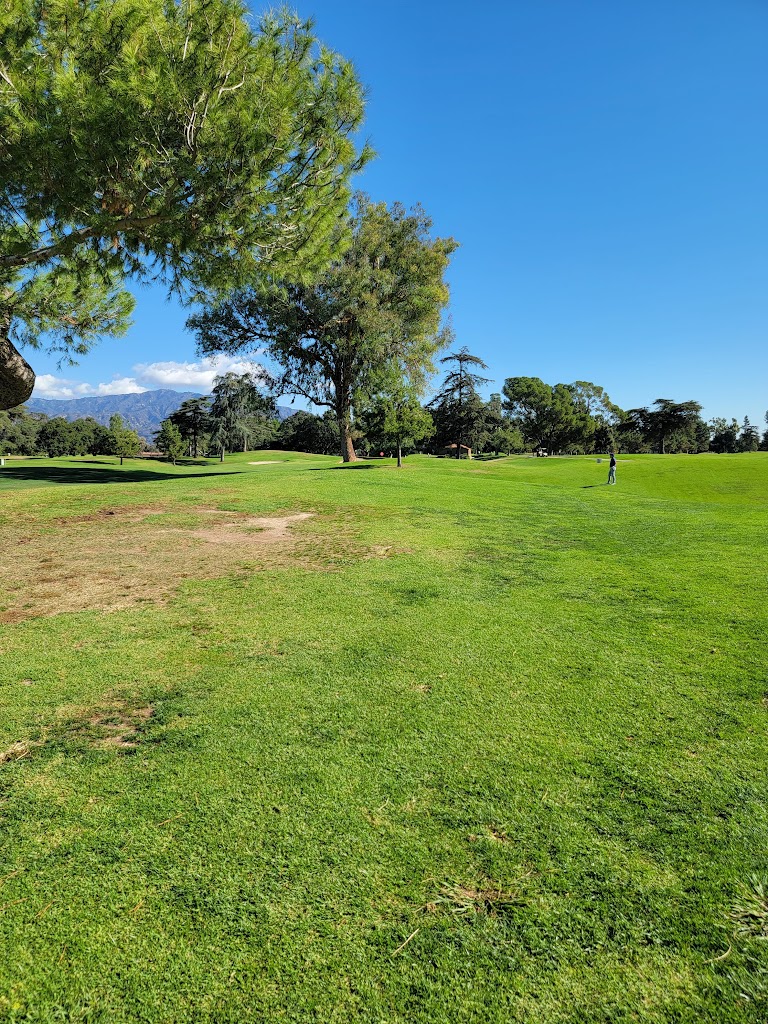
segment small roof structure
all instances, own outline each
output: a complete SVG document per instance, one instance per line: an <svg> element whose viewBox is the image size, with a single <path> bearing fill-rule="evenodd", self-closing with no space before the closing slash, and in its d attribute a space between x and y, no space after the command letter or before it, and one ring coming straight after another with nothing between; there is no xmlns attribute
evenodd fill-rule
<svg viewBox="0 0 768 1024"><path fill-rule="evenodd" d="M466 453L468 458L472 458L472 448L462 444L457 446L456 442L446 446L444 450L447 453L455 454L458 446L460 449L460 457Z"/></svg>

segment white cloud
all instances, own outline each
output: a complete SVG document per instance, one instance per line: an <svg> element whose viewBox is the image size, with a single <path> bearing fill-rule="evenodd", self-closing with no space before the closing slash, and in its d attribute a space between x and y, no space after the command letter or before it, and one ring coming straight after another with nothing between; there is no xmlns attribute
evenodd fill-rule
<svg viewBox="0 0 768 1024"><path fill-rule="evenodd" d="M163 388L194 391L208 393L212 390L214 378L228 372L240 374L251 373L258 379L263 379L266 375L264 368L251 360L236 359L228 356L205 357L197 362L181 362L169 361L135 365L133 369L135 376L116 377L107 383L91 384L44 374L37 375L34 393L36 398L53 399L72 399L86 397L141 393L154 389Z"/></svg>
<svg viewBox="0 0 768 1024"><path fill-rule="evenodd" d="M47 374L41 374L36 377L34 392L35 397L47 399L61 399L65 400L85 397L145 392L149 389L141 385L132 377L115 378L109 382L96 385L60 378Z"/></svg>
<svg viewBox="0 0 768 1024"><path fill-rule="evenodd" d="M179 362L171 361L137 365L133 368L139 381L143 384L156 388L172 388L197 391L208 393L212 390L214 378L228 372L240 374L250 373L259 378L264 376L263 367L251 360L236 359L226 356L207 357L196 362Z"/></svg>

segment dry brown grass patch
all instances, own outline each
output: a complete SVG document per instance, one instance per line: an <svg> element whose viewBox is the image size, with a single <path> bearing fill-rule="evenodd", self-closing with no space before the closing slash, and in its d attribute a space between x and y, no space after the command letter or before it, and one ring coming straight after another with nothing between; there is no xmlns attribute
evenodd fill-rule
<svg viewBox="0 0 768 1024"><path fill-rule="evenodd" d="M296 530L312 517L310 513L263 517L208 508L158 506L110 508L53 520L6 521L0 529L0 546L12 555L0 564L0 623L16 623L28 618L93 609L115 612L144 602L164 602L184 580L218 578L239 570L254 571L295 566L316 570L335 568L352 558L379 557L384 553L360 547L346 528L329 532L320 523L314 531Z"/></svg>
<svg viewBox="0 0 768 1024"><path fill-rule="evenodd" d="M90 744L96 748L115 747L133 749L138 745L140 730L151 719L155 708L151 705L131 709L124 701L122 704L103 709L89 717L87 721L87 731Z"/></svg>

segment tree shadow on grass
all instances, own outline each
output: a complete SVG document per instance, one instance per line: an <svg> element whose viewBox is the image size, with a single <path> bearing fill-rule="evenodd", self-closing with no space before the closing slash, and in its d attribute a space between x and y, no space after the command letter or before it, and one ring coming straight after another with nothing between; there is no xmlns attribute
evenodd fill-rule
<svg viewBox="0 0 768 1024"><path fill-rule="evenodd" d="M233 471L194 472L190 473L173 473L150 471L139 469L121 469L116 465L113 469L102 464L97 470L81 464L73 467L26 467L6 466L0 470L0 489L5 481L12 483L22 481L38 483L67 484L138 483L197 477L233 475Z"/></svg>
<svg viewBox="0 0 768 1024"><path fill-rule="evenodd" d="M308 471L325 471L348 470L369 470L379 468L374 465L370 464L348 464L326 467L313 467Z"/></svg>

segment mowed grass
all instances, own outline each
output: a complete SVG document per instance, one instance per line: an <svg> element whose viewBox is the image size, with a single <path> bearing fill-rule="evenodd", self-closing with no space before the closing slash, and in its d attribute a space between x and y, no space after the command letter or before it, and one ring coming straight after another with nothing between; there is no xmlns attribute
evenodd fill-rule
<svg viewBox="0 0 768 1024"><path fill-rule="evenodd" d="M41 616L45 595L7 594L17 618L0 626L0 1019L15 1022L472 1022L762 1022L768 1019L768 871L766 867L766 531L768 456L630 457L619 462L617 487L604 486L608 466L593 459L505 459L481 464L412 457L400 472L387 460L342 469L336 460L274 452L232 457L222 465L94 464L10 464L0 476L0 540L6 567L40 546L52 588L66 567L66 543L98 546L88 572L116 564L146 574L146 601L127 589L126 608ZM217 577L203 539L178 548L185 576L163 593L140 556L140 544L173 544L213 509L262 517L312 513L290 527L293 542L228 554ZM61 538L61 567L51 553L51 538Z"/></svg>

